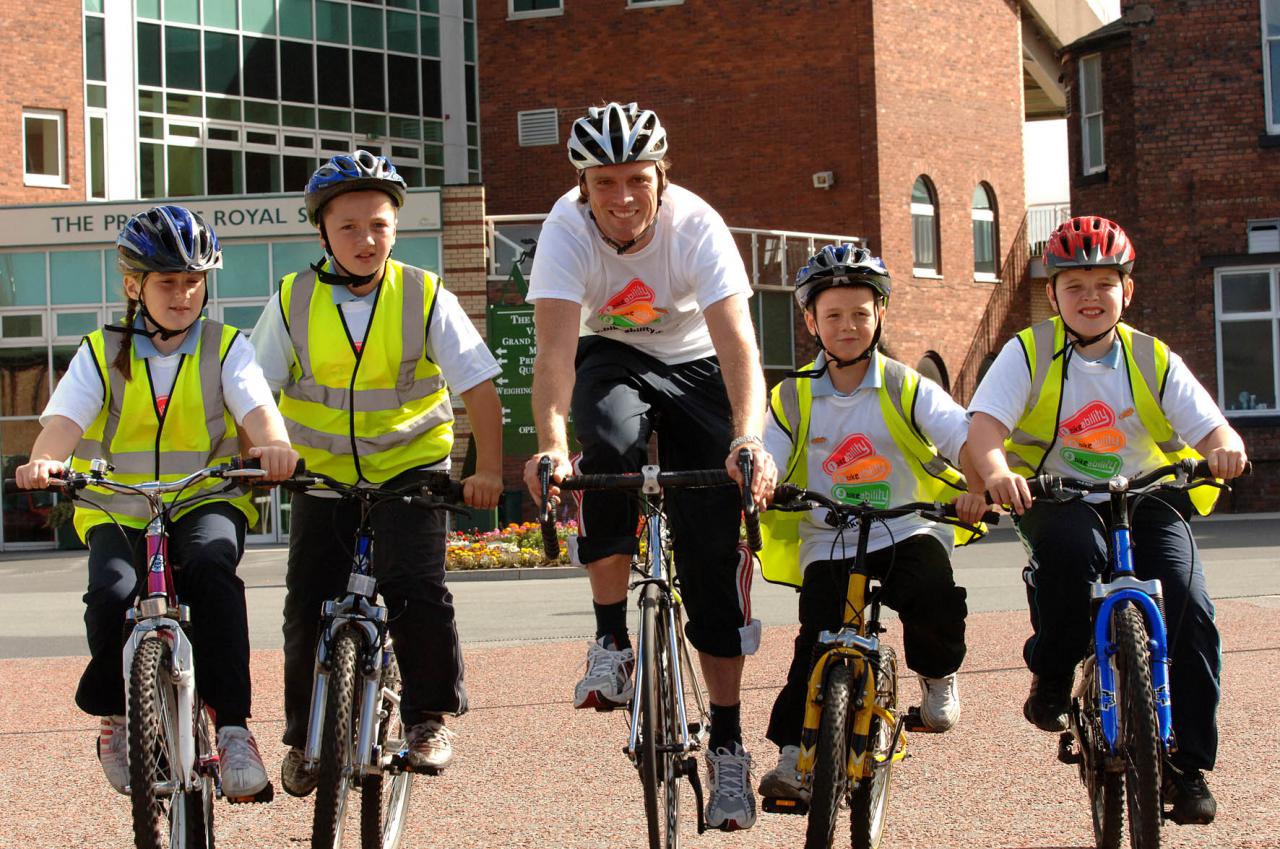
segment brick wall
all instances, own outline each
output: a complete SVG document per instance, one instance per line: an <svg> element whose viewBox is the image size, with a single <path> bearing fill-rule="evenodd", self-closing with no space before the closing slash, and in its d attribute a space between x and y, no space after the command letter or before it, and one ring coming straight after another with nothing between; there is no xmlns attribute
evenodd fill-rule
<svg viewBox="0 0 1280 849"><path fill-rule="evenodd" d="M49 0L37 3L0 0L0 82L0 150L12 151L19 159L24 148L22 112L26 108L63 112L68 188L25 187L21 167L10 167L0 172L0 204L17 204L82 201L86 198L84 126L82 4L76 0Z"/></svg>
<svg viewBox="0 0 1280 849"><path fill-rule="evenodd" d="M443 187L442 194L443 245L443 280L446 287L456 296L482 336L486 333L487 267L484 223L485 207L485 187L480 185L455 185ZM470 437L471 430L465 408L459 403L455 408L455 443L453 461L457 467L461 468Z"/></svg>
<svg viewBox="0 0 1280 849"><path fill-rule="evenodd" d="M1262 138L1266 131L1259 3L1248 0L1221 0L1194 4L1165 0L1147 0L1154 19L1130 26L1126 36L1064 56L1064 76L1070 82L1078 81L1078 58L1096 50L1102 57L1106 173L1092 178L1080 175L1080 126L1076 115L1068 122L1073 211L1111 216L1125 228L1136 246L1135 300L1125 319L1168 342L1216 399L1218 390L1213 268L1206 258L1247 253L1247 221L1280 216L1280 147L1269 146ZM1223 503L1230 510L1280 509L1280 419L1251 423L1238 419L1233 422L1245 440L1255 464L1255 475L1240 482L1235 494ZM1071 106L1078 111L1078 94L1072 89ZM1136 4L1124 2L1126 13Z"/></svg>

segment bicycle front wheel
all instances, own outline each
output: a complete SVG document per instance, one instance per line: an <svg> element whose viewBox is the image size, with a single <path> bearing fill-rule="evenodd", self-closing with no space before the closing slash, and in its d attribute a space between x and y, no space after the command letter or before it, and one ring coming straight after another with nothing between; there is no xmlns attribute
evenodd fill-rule
<svg viewBox="0 0 1280 849"><path fill-rule="evenodd" d="M851 676L849 668L842 663L833 663L828 669L823 691L822 715L817 746L805 844L805 849L831 849L842 802L848 793L848 753L849 749L848 722L850 704Z"/></svg>
<svg viewBox="0 0 1280 849"><path fill-rule="evenodd" d="M1122 750L1125 762L1125 784L1131 847L1135 849L1158 849L1162 819L1161 792L1162 746L1153 698L1148 637L1143 616L1134 605L1115 610L1114 620L1118 681L1117 703L1120 710L1120 730Z"/></svg>
<svg viewBox="0 0 1280 849"><path fill-rule="evenodd" d="M872 716L867 743L872 774L857 781L851 793L851 844L854 849L875 849L880 845L889 795L890 777L893 764L894 727L878 716ZM876 703L892 715L896 713L896 657L891 647L882 646L880 666L876 674Z"/></svg>
<svg viewBox="0 0 1280 849"><path fill-rule="evenodd" d="M361 646L361 637L350 628L341 630L333 643L330 656L332 663L329 676L312 833L312 849L337 849L342 845L347 801L355 775L355 712L356 668Z"/></svg>
<svg viewBox="0 0 1280 849"><path fill-rule="evenodd" d="M185 777L181 772L178 748L178 726L177 695L170 680L171 650L169 643L158 635L141 641L134 655L129 681L129 761L131 808L136 847L142 849L212 849L212 788L207 778L201 791L184 792Z"/></svg>
<svg viewBox="0 0 1280 849"><path fill-rule="evenodd" d="M393 773L382 772L365 777L361 787L361 849L398 849L403 835L413 777L412 772L401 771ZM405 730L401 721L398 703L383 694L379 707L381 718L378 737L379 751L384 754L401 752L405 747ZM382 688L398 695L402 689L400 673L391 645L386 645L387 660L382 679Z"/></svg>
<svg viewBox="0 0 1280 849"><path fill-rule="evenodd" d="M666 606L657 585L649 584L643 588L640 602L641 622L643 692L638 694L640 717L640 737L637 763L642 783L650 849L677 849L679 842L679 786L676 723L673 663L678 662L673 653L666 627Z"/></svg>
<svg viewBox="0 0 1280 849"><path fill-rule="evenodd" d="M1120 772L1107 770L1106 761L1106 745L1102 730L1100 714L1100 696L1096 662L1092 657L1086 659L1083 675L1085 699L1077 701L1078 709L1073 715L1074 734L1079 746L1081 778L1089 794L1096 849L1119 849L1123 837L1124 819L1124 775Z"/></svg>

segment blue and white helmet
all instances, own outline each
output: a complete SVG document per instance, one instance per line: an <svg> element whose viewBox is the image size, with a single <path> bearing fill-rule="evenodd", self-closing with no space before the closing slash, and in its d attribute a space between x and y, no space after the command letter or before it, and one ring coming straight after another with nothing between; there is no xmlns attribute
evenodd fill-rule
<svg viewBox="0 0 1280 849"><path fill-rule="evenodd" d="M867 249L845 243L838 245L828 245L812 256L797 274L795 296L801 310L807 309L821 291L834 286L849 285L868 285L887 303L891 290L890 275L881 258L873 256Z"/></svg>
<svg viewBox="0 0 1280 849"><path fill-rule="evenodd" d="M195 273L222 267L222 256L218 240L214 232L197 213L177 205L164 205L133 215L125 224L116 240L118 270L124 274L169 273Z"/></svg>
<svg viewBox="0 0 1280 849"><path fill-rule="evenodd" d="M397 209L403 206L406 197L407 185L388 158L363 150L357 150L352 153L334 156L312 175L305 188L305 203L309 221L313 225L318 225L320 209L336 196L347 192L373 189L389 194Z"/></svg>
<svg viewBox="0 0 1280 849"><path fill-rule="evenodd" d="M640 109L635 102L624 104L612 102L602 107L591 107L585 116L575 121L570 131L567 145L570 161L579 171L593 167L643 161L661 162L667 154L667 134L653 111Z"/></svg>

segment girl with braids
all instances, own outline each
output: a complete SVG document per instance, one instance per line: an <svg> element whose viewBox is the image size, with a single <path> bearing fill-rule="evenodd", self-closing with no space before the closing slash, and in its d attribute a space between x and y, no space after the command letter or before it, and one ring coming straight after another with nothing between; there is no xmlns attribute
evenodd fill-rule
<svg viewBox="0 0 1280 849"><path fill-rule="evenodd" d="M198 215L178 206L161 206L131 217L117 240L118 264L129 306L123 324L106 326L86 337L44 411L30 461L15 471L20 488L43 488L67 467L86 472L92 459L101 458L116 466L113 478L124 483L175 479L240 454L237 426L255 446L248 449L274 481L290 476L297 461L278 409L247 340L234 329L201 316L207 300L206 275L223 264L217 237ZM215 713L223 790L227 797L253 797L266 788L269 780L246 722L250 714L249 642L243 581L236 574L247 529L258 517L247 493L222 492L223 482L212 480L184 491L186 496L208 487L209 497L175 513L169 529L171 556L184 567L177 577L181 594L193 611L192 639L199 692ZM125 615L137 591L145 553L142 543L147 517L135 500L94 489L93 501L111 509L121 528L102 510L77 502L74 527L89 547L85 621L91 656L75 694L79 708L102 719L96 750L109 783L122 794L128 782L122 654Z"/></svg>

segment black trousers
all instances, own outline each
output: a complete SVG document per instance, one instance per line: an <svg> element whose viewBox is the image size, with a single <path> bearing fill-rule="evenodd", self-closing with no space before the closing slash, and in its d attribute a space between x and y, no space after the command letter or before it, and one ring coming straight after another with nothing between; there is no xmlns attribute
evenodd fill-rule
<svg viewBox="0 0 1280 849"><path fill-rule="evenodd" d="M406 727L419 723L432 714L463 714L467 709L467 697L463 681L463 660L457 632L452 597L445 584L446 514L388 501L373 509L371 522L374 533L373 573L389 611L389 626L403 682L401 714ZM292 498L289 549L284 610L285 743L293 747L305 746L321 604L345 593L360 516L360 504L299 493ZM411 470L383 484L390 489L408 486L426 475Z"/></svg>
<svg viewBox="0 0 1280 849"><path fill-rule="evenodd" d="M648 443L655 430L659 435L659 463L664 470L721 469L733 437L730 405L718 362L714 357L670 366L619 341L587 336L579 341L572 409L575 432L583 453L577 468L583 473L638 472L648 461ZM741 499L737 486L668 491L664 497L684 604L688 613L687 636L696 649L718 657L736 657L755 650L750 623L749 588L753 561L738 552ZM638 506L634 494L595 491L580 493L578 559L587 564L610 555L635 553L637 545Z"/></svg>
<svg viewBox="0 0 1280 849"><path fill-rule="evenodd" d="M1220 695L1220 638L1214 622L1214 610L1195 543L1182 520L1194 512L1185 494L1162 495L1176 510L1151 498L1141 501L1131 520L1131 537L1135 572L1140 580L1158 579L1162 582L1171 659L1172 718L1177 750L1171 759L1178 768L1212 769L1216 761L1217 739L1216 713ZM1024 659L1032 673L1054 677L1067 676L1086 655L1091 646L1089 582L1107 570L1107 504L1094 505L1078 501L1065 504L1038 502L1017 521L1017 528L1033 555L1025 574L1033 633L1024 646Z"/></svg>
<svg viewBox="0 0 1280 849"><path fill-rule="evenodd" d="M248 630L244 586L236 571L244 549L247 520L242 512L224 501L196 507L170 526L169 556L180 600L191 608L190 637L194 655L197 689L206 703L214 709L218 725L244 725L251 708ZM121 655L126 634L125 615L137 594L146 559L145 531L126 527L123 533L112 524L97 526L89 532L88 587L84 596L86 633L91 657L81 677L75 698L79 708L94 716L122 715L126 706Z"/></svg>
<svg viewBox="0 0 1280 849"><path fill-rule="evenodd" d="M936 679L957 671L965 656L966 589L956 586L947 548L931 535L919 534L867 555L868 570L882 582L881 602L898 612L902 623L906 665L919 674ZM780 747L800 744L809 676L812 669L814 647L822 630L836 630L841 626L847 596L848 578L853 559L814 561L805 567L799 602L800 629L795 640L793 656L785 685L775 700L766 737Z"/></svg>

